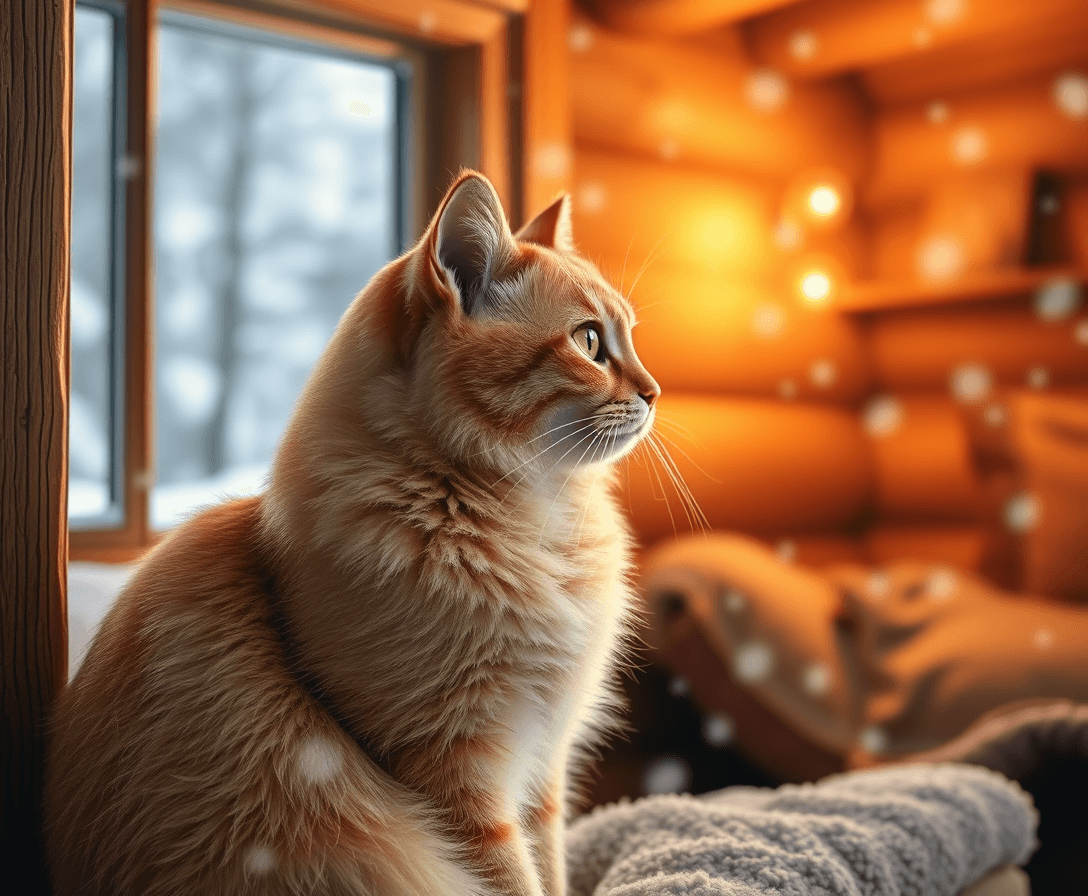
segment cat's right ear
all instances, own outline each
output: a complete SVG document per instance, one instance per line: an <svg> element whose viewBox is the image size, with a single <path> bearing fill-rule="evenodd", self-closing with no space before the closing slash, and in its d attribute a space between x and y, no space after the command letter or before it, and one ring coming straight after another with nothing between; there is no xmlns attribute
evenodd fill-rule
<svg viewBox="0 0 1088 896"><path fill-rule="evenodd" d="M494 273L501 267L504 259L515 250L515 244L497 193L487 179L474 172L468 172L452 187L439 211L433 227L430 243L432 258L440 270L453 297L466 314L476 314L485 304Z"/></svg>

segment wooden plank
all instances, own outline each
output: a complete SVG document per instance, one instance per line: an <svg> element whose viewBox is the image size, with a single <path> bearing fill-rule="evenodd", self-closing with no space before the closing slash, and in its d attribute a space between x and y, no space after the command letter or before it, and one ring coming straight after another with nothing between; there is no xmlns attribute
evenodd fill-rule
<svg viewBox="0 0 1088 896"><path fill-rule="evenodd" d="M530 218L545 207L560 193L570 189L573 162L567 53L567 35L570 18L571 0L532 0L524 17L521 42L523 73L522 95L524 163L523 204L524 217Z"/></svg>
<svg viewBox="0 0 1088 896"><path fill-rule="evenodd" d="M402 37L424 42L462 46L482 43L492 38L505 24L506 16L503 10L456 0L344 0L266 0L270 7L322 15L355 24L366 24Z"/></svg>
<svg viewBox="0 0 1088 896"><path fill-rule="evenodd" d="M917 0L884 0L879 4L869 0L809 0L752 20L746 27L756 59L798 78L820 78L839 73L852 71L989 36L1025 29L1045 20L1068 21L1084 14L1083 0L988 0L984 3L921 3Z"/></svg>
<svg viewBox="0 0 1088 896"><path fill-rule="evenodd" d="M988 301L1031 294L1049 282L1059 278L1070 278L1083 284L1088 282L1088 269L1066 267L1017 268L974 274L970 276L935 283L915 281L859 283L846 286L843 294L835 303L836 310L853 313Z"/></svg>
<svg viewBox="0 0 1088 896"><path fill-rule="evenodd" d="M701 165L783 179L813 167L831 167L856 184L867 170L869 147L869 114L859 90L846 80L817 85L792 84L770 72L754 70L741 43L713 49L686 41L653 39L616 34L581 17L576 19L570 59L572 84L582 86L571 91L571 110L576 141L633 152L658 161Z"/></svg>
<svg viewBox="0 0 1088 896"><path fill-rule="evenodd" d="M876 207L922 195L934 181L962 172L1008 169L1040 169L1075 175L1088 173L1088 117L1078 116L1076 108L1063 110L1057 99L1055 78L1046 76L1005 88L976 91L942 97L943 108L917 101L888 109L875 117L873 174L863 195L866 204Z"/></svg>
<svg viewBox="0 0 1088 896"><path fill-rule="evenodd" d="M124 196L125 235L124 268L120 273L124 280L124 413L122 503L125 518L120 528L71 532L69 539L71 555L77 559L104 558L131 560L142 554L154 541L150 520L150 491L153 485L153 420L154 372L151 322L153 317L149 268L152 242L151 184L153 177L153 124L149 112L155 68L150 50L155 24L144 3L126 5L126 50L128 69L125 110L127 125L122 169L125 173Z"/></svg>
<svg viewBox="0 0 1088 896"><path fill-rule="evenodd" d="M621 30L657 36L691 34L716 28L795 3L798 0L586 0L585 4L599 20L611 27Z"/></svg>
<svg viewBox="0 0 1088 896"><path fill-rule="evenodd" d="M982 40L946 47L908 57L871 68L861 73L861 80L867 92L882 107L913 101L934 101L951 94L1006 85L1025 78L1035 80L1038 76L1054 75L1066 69L1088 71L1088 16L1070 18L1058 17L1041 22L1037 27L1020 29L988 36Z"/></svg>
<svg viewBox="0 0 1088 896"><path fill-rule="evenodd" d="M2 224L5 263L0 268L0 362L3 366L0 394L5 424L0 430L0 673L0 752L3 797L0 810L0 846L5 878L22 893L48 893L39 837L46 713L67 675L66 593L67 541L67 451L69 243L68 226L70 208L72 3L11 0L0 20L0 119L0 169L6 173Z"/></svg>
<svg viewBox="0 0 1088 896"><path fill-rule="evenodd" d="M265 11L224 4L221 0L167 0L162 6L176 11L252 28L259 29L293 39L325 45L380 58L397 57L404 50L398 43L342 28L333 27L296 16L286 17Z"/></svg>

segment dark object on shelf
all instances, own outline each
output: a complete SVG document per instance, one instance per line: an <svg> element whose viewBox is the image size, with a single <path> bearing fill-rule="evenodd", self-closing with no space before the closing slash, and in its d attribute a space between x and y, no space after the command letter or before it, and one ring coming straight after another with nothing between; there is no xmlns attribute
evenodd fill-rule
<svg viewBox="0 0 1088 896"><path fill-rule="evenodd" d="M1069 243L1064 184L1058 175L1047 172L1037 172L1033 184L1031 210L1025 264L1029 266L1049 266L1069 263L1072 259Z"/></svg>

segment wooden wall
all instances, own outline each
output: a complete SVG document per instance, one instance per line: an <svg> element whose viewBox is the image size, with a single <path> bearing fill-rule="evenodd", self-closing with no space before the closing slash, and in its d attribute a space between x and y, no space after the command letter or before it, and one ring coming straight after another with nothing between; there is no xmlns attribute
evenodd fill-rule
<svg viewBox="0 0 1088 896"><path fill-rule="evenodd" d="M568 37L574 152L575 237L581 249L632 298L641 323L634 336L641 357L663 387L659 430L712 527L824 545L830 535L842 538L841 555L881 561L910 556L972 566L980 547L976 491L953 381L962 369L982 369L993 387L1059 388L1088 382L1084 310L1057 317L1038 311L1046 277L1025 265L1038 250L1037 172L1052 172L1062 192L1046 270L1074 277L1088 264L1088 117L1061 88L1064 69L1038 70L1029 77L988 83L984 54L969 55L959 88L943 95L925 92L925 67L906 61L875 65L860 79L841 72L904 50L862 38L857 2L825 0L789 5L737 28L719 28L705 36L674 36L624 19L625 34L576 13ZM629 464L628 500L645 543L693 528L663 472L638 458ZM827 16L818 71L781 51L801 14ZM844 213L822 222L804 209L805 190L820 181L836 184L844 198ZM828 274L834 286L824 302L806 302L798 285L814 269ZM995 14L1014 18L1022 13L1005 3ZM612 19L620 6L601 3Z"/></svg>

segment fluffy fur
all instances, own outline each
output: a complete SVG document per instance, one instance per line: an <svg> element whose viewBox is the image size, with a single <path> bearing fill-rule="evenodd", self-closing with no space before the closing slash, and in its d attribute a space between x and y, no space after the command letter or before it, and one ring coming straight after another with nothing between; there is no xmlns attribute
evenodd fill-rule
<svg viewBox="0 0 1088 896"><path fill-rule="evenodd" d="M628 531L612 500L610 465L650 430L658 387L634 355L628 303L571 249L568 199L560 200L514 237L490 183L469 171L454 185L418 246L382 270L351 305L307 384L278 451L266 494L213 507L178 529L151 553L117 603L56 710L47 771L47 842L56 894L312 894L556 896L565 892L562 828L568 786L584 747L608 727L612 700L608 682L631 611Z"/></svg>

